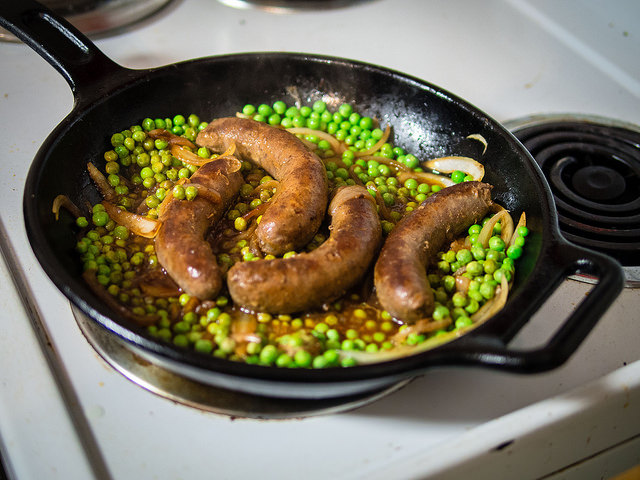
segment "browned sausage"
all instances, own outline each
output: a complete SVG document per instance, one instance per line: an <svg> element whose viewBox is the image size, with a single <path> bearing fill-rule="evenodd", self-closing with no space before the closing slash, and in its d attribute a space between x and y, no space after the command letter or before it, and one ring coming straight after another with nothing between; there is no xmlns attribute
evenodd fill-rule
<svg viewBox="0 0 640 480"><path fill-rule="evenodd" d="M228 272L227 285L235 303L253 311L264 311L272 313L292 313L320 306L325 302L339 297L358 282L366 272L379 248L382 236L380 222L374 202L367 190L359 186L348 186L339 190L330 203L329 212L331 216L330 237L315 250L284 259L262 260L236 263Z"/></svg>
<svg viewBox="0 0 640 480"><path fill-rule="evenodd" d="M233 157L224 157L206 164L191 176L190 183L200 189L194 200L179 200L172 197L160 213L161 227L155 239L156 254L160 263L175 282L186 292L201 299L211 298L217 294L222 286L222 276L210 245L206 240L207 233L214 223L220 219L239 190L243 180L240 170L241 162Z"/></svg>
<svg viewBox="0 0 640 480"><path fill-rule="evenodd" d="M470 225L478 221L486 215L492 203L490 195L492 186L479 182L465 182L444 189L428 198L417 208L399 222L386 239L374 269L374 283L379 301L383 308L395 317L408 322L413 322L432 314L434 307L433 293L427 278L426 269L427 263L447 241L451 241L460 234Z"/></svg>
<svg viewBox="0 0 640 480"><path fill-rule="evenodd" d="M302 142L293 135L281 129L248 119L236 118L222 118L213 121L197 135L196 143L216 151L226 150L231 144L235 144L237 154L263 168L271 175L280 182L277 193L269 203L256 230L256 234L260 247L265 253L279 255L306 245L316 233L323 219L328 200L328 184L325 167L320 159L306 148Z"/></svg>

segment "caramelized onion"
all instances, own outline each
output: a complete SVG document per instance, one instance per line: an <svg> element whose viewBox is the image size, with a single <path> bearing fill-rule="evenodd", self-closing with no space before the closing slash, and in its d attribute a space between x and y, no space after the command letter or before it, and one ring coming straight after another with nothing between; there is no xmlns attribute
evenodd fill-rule
<svg viewBox="0 0 640 480"><path fill-rule="evenodd" d="M111 219L117 223L128 228L134 234L147 238L154 238L158 231L161 225L161 222L125 210L107 201L103 201L102 204Z"/></svg>
<svg viewBox="0 0 640 480"><path fill-rule="evenodd" d="M329 134L324 131L301 127L292 127L285 130L295 135L313 135L323 140L326 140L330 145L332 150L336 153L342 153L346 149L336 138Z"/></svg>
<svg viewBox="0 0 640 480"><path fill-rule="evenodd" d="M204 165L216 159L214 158L203 158L196 154L190 150L182 146L178 145L172 145L170 150L172 155L181 161L186 164L198 166Z"/></svg>
<svg viewBox="0 0 640 480"><path fill-rule="evenodd" d="M484 248L488 248L489 240L493 234L493 229L498 222L502 223L501 237L505 242L506 245L512 238L514 229L513 225L513 221L508 211L500 206L501 209L485 223L478 236L477 242L481 244Z"/></svg>
<svg viewBox="0 0 640 480"><path fill-rule="evenodd" d="M109 183L106 178L98 168L92 163L87 163L87 169L90 177L96 185L102 196L106 200L111 201L115 199L117 195L114 189Z"/></svg>
<svg viewBox="0 0 640 480"><path fill-rule="evenodd" d="M403 183L408 179L413 178L421 183L425 183L438 185L445 188L456 184L451 179L451 178L427 172L421 172L408 171L404 172L399 172L397 176L398 180Z"/></svg>
<svg viewBox="0 0 640 480"><path fill-rule="evenodd" d="M82 216L82 213L78 207L65 195L58 195L54 200L52 206L52 212L54 213L56 221L59 219L59 212L61 207L67 209L73 216L77 218Z"/></svg>
<svg viewBox="0 0 640 480"><path fill-rule="evenodd" d="M484 137L482 135L478 134L471 134L465 138L470 139L478 141L483 144L484 147L482 153L483 154L485 153L488 147L488 143Z"/></svg>
<svg viewBox="0 0 640 480"><path fill-rule="evenodd" d="M148 132L147 131L147 135L153 139L161 139L165 140L172 146L177 145L191 148L195 148L195 144L189 140L183 137L174 134L166 130L162 129L155 129Z"/></svg>
<svg viewBox="0 0 640 480"><path fill-rule="evenodd" d="M469 175L476 181L481 181L484 176L484 166L472 158L457 156L448 156L446 157L442 157L423 162L423 165L427 168L443 173L451 173L457 170Z"/></svg>
<svg viewBox="0 0 640 480"><path fill-rule="evenodd" d="M508 243L508 246L512 246L515 242L517 237L519 237L518 231L519 227L526 227L526 216L525 212L522 212L522 213L511 237L511 238Z"/></svg>

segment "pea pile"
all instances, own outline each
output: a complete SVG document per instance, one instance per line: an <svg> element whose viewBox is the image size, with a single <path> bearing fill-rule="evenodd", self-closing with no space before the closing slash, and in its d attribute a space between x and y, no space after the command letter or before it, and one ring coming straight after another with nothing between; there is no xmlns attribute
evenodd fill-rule
<svg viewBox="0 0 640 480"><path fill-rule="evenodd" d="M85 278L110 302L116 302L126 314L160 340L225 359L263 365L306 368L345 367L357 364L350 351L373 352L388 351L399 345L417 345L434 336L446 335L473 325L475 313L494 296L503 276L510 282L528 233L526 227L518 227L511 246L501 238L501 222L496 224L487 246L477 240L482 224L469 226L468 234L440 253L427 273L437 302L433 317L420 326L404 325L380 308L368 284L317 311L292 315L250 314L236 308L225 292L215 299L200 300L180 291L164 272L156 257L152 235L142 236L114 220L103 203L94 204L90 214L76 218L80 233L76 248L83 265ZM388 234L402 217L443 187L421 181L419 176L399 180L398 173L423 171L418 158L389 142L389 128L383 129L374 118L358 114L351 105L343 104L332 111L324 101L317 101L310 106L290 106L279 100L271 105L245 105L238 115L290 130L305 142L324 161L331 188L359 183L365 186L377 202L384 233ZM161 204L169 195L188 202L198 196L198 190L189 185L188 178L199 168L196 159L213 159L218 155L193 144L198 132L208 125L196 115L176 115L171 118L143 119L140 124L113 134L106 152L103 177L93 176L105 198L140 221L156 222ZM259 251L250 237L279 183L260 168L245 160L240 168L245 181L235 202L208 238L224 272L236 262L274 258ZM304 249L313 250L329 237L325 226ZM459 170L449 175L455 184L472 177ZM177 156L171 146L177 136L187 141L181 144L183 154ZM292 251L284 254L283 258L301 253Z"/></svg>

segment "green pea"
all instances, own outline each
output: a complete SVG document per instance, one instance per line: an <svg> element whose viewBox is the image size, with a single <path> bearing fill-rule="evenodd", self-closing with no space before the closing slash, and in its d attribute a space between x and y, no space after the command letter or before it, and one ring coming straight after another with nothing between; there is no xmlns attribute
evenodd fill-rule
<svg viewBox="0 0 640 480"><path fill-rule="evenodd" d="M476 261L472 261L467 264L466 268L467 272L471 274L473 276L477 276L483 274L484 272L483 265Z"/></svg>
<svg viewBox="0 0 640 480"><path fill-rule="evenodd" d="M467 249L461 249L457 251L455 255L458 262L463 265L469 263L472 259L473 258L471 252Z"/></svg>
<svg viewBox="0 0 640 480"><path fill-rule="evenodd" d="M449 263L451 263L455 261L456 259L456 252L452 251L454 250L450 250L443 254L442 259L443 260Z"/></svg>
<svg viewBox="0 0 640 480"><path fill-rule="evenodd" d="M464 307L468 302L467 296L461 292L457 292L453 294L452 298L452 302L455 307Z"/></svg>
<svg viewBox="0 0 640 480"><path fill-rule="evenodd" d="M466 311L470 314L472 314L476 312L479 308L479 303L477 300L473 299L470 298L468 304L464 307Z"/></svg>
<svg viewBox="0 0 640 480"><path fill-rule="evenodd" d="M516 245L512 245L507 248L506 254L507 256L508 257L512 259L518 259L522 255L523 251L521 247Z"/></svg>
<svg viewBox="0 0 640 480"><path fill-rule="evenodd" d="M94 225L99 227L103 227L108 223L110 219L108 214L104 211L98 211L94 213L93 212L92 220Z"/></svg>
<svg viewBox="0 0 640 480"><path fill-rule="evenodd" d="M502 261L504 257L504 253L493 249L488 249L490 250L486 250L485 256L487 261L488 260L492 260L498 263L502 262Z"/></svg>
<svg viewBox="0 0 640 480"><path fill-rule="evenodd" d="M450 292L454 290L456 281L454 277L450 275L446 275L448 276L443 277L442 282L444 287L447 292Z"/></svg>
<svg viewBox="0 0 640 480"><path fill-rule="evenodd" d="M414 155L410 154L409 154L405 156L405 162L404 162L407 167L411 169L416 169L419 165L419 161Z"/></svg>
<svg viewBox="0 0 640 480"><path fill-rule="evenodd" d="M505 243L500 236L491 236L489 240L489 248L492 250L500 252L504 250L505 248Z"/></svg>
<svg viewBox="0 0 640 480"><path fill-rule="evenodd" d="M447 261L443 260L437 263L438 270L443 273L448 273L451 271L451 267L449 263Z"/></svg>
<svg viewBox="0 0 640 480"><path fill-rule="evenodd" d="M483 268L485 273L487 274L491 274L491 275L498 269L498 265L496 261L492 259L486 259L483 264Z"/></svg>
<svg viewBox="0 0 640 480"><path fill-rule="evenodd" d="M460 170L456 170L451 173L451 180L455 183L462 183L466 174Z"/></svg>
<svg viewBox="0 0 640 480"><path fill-rule="evenodd" d="M470 326L473 322L472 321L468 316L462 315L456 319L455 323L455 327L458 328L462 328Z"/></svg>
<svg viewBox="0 0 640 480"><path fill-rule="evenodd" d="M501 267L494 272L493 277L497 282L501 282L502 278L505 277L508 283L511 279L511 273Z"/></svg>
<svg viewBox="0 0 640 480"><path fill-rule="evenodd" d="M264 346L260 352L259 357L261 362L265 364L271 364L276 361L280 354L277 349L274 345L269 344Z"/></svg>
<svg viewBox="0 0 640 480"><path fill-rule="evenodd" d="M305 368L310 366L312 361L312 355L308 351L300 349L295 353L293 358L295 363L298 367Z"/></svg>
<svg viewBox="0 0 640 480"><path fill-rule="evenodd" d="M449 317L450 315L449 309L445 306L443 305L439 305L435 307L433 314L433 318L435 321L439 321Z"/></svg>
<svg viewBox="0 0 640 480"><path fill-rule="evenodd" d="M278 113L274 113L267 117L267 122L269 125L276 126L280 124L282 119L280 115Z"/></svg>
<svg viewBox="0 0 640 480"><path fill-rule="evenodd" d="M185 188L181 185L175 185L172 190L172 194L175 198L180 200L185 199Z"/></svg>
<svg viewBox="0 0 640 480"><path fill-rule="evenodd" d="M313 111L320 113L322 113L326 111L327 106L325 102L321 100L317 100L319 101L315 101L312 107Z"/></svg>
<svg viewBox="0 0 640 480"><path fill-rule="evenodd" d="M282 353L276 358L275 362L276 366L283 368L289 367L293 363L293 359L288 354L284 353Z"/></svg>
<svg viewBox="0 0 640 480"><path fill-rule="evenodd" d="M475 260L479 261L480 260L484 260L486 256L485 251L485 250L482 246L482 245L476 243L476 244L472 245L472 246L470 250L471 254Z"/></svg>
<svg viewBox="0 0 640 480"><path fill-rule="evenodd" d="M478 290L470 290L466 293L470 300L471 299L477 302L483 302L484 298L480 292L478 286Z"/></svg>
<svg viewBox="0 0 640 480"><path fill-rule="evenodd" d="M130 237L129 236L129 231L126 227L119 225L114 228L113 233L115 237L120 239L125 240Z"/></svg>
<svg viewBox="0 0 640 480"><path fill-rule="evenodd" d="M353 109L351 105L347 104L343 104L338 107L338 112L343 118L347 118L353 113Z"/></svg>
<svg viewBox="0 0 640 480"><path fill-rule="evenodd" d="M444 304L446 303L448 299L448 295L442 287L433 290L434 296L434 300L439 303Z"/></svg>

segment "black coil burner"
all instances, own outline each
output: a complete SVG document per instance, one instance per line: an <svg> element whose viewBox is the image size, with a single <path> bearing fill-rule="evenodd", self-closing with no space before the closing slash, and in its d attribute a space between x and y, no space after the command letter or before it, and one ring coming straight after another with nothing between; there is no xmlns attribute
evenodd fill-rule
<svg viewBox="0 0 640 480"><path fill-rule="evenodd" d="M561 231L568 240L580 245L615 257L624 267L629 285L638 282L638 267L640 263L640 127L624 124L607 119L570 115L538 116L505 124L531 153L545 175L554 196Z"/></svg>

